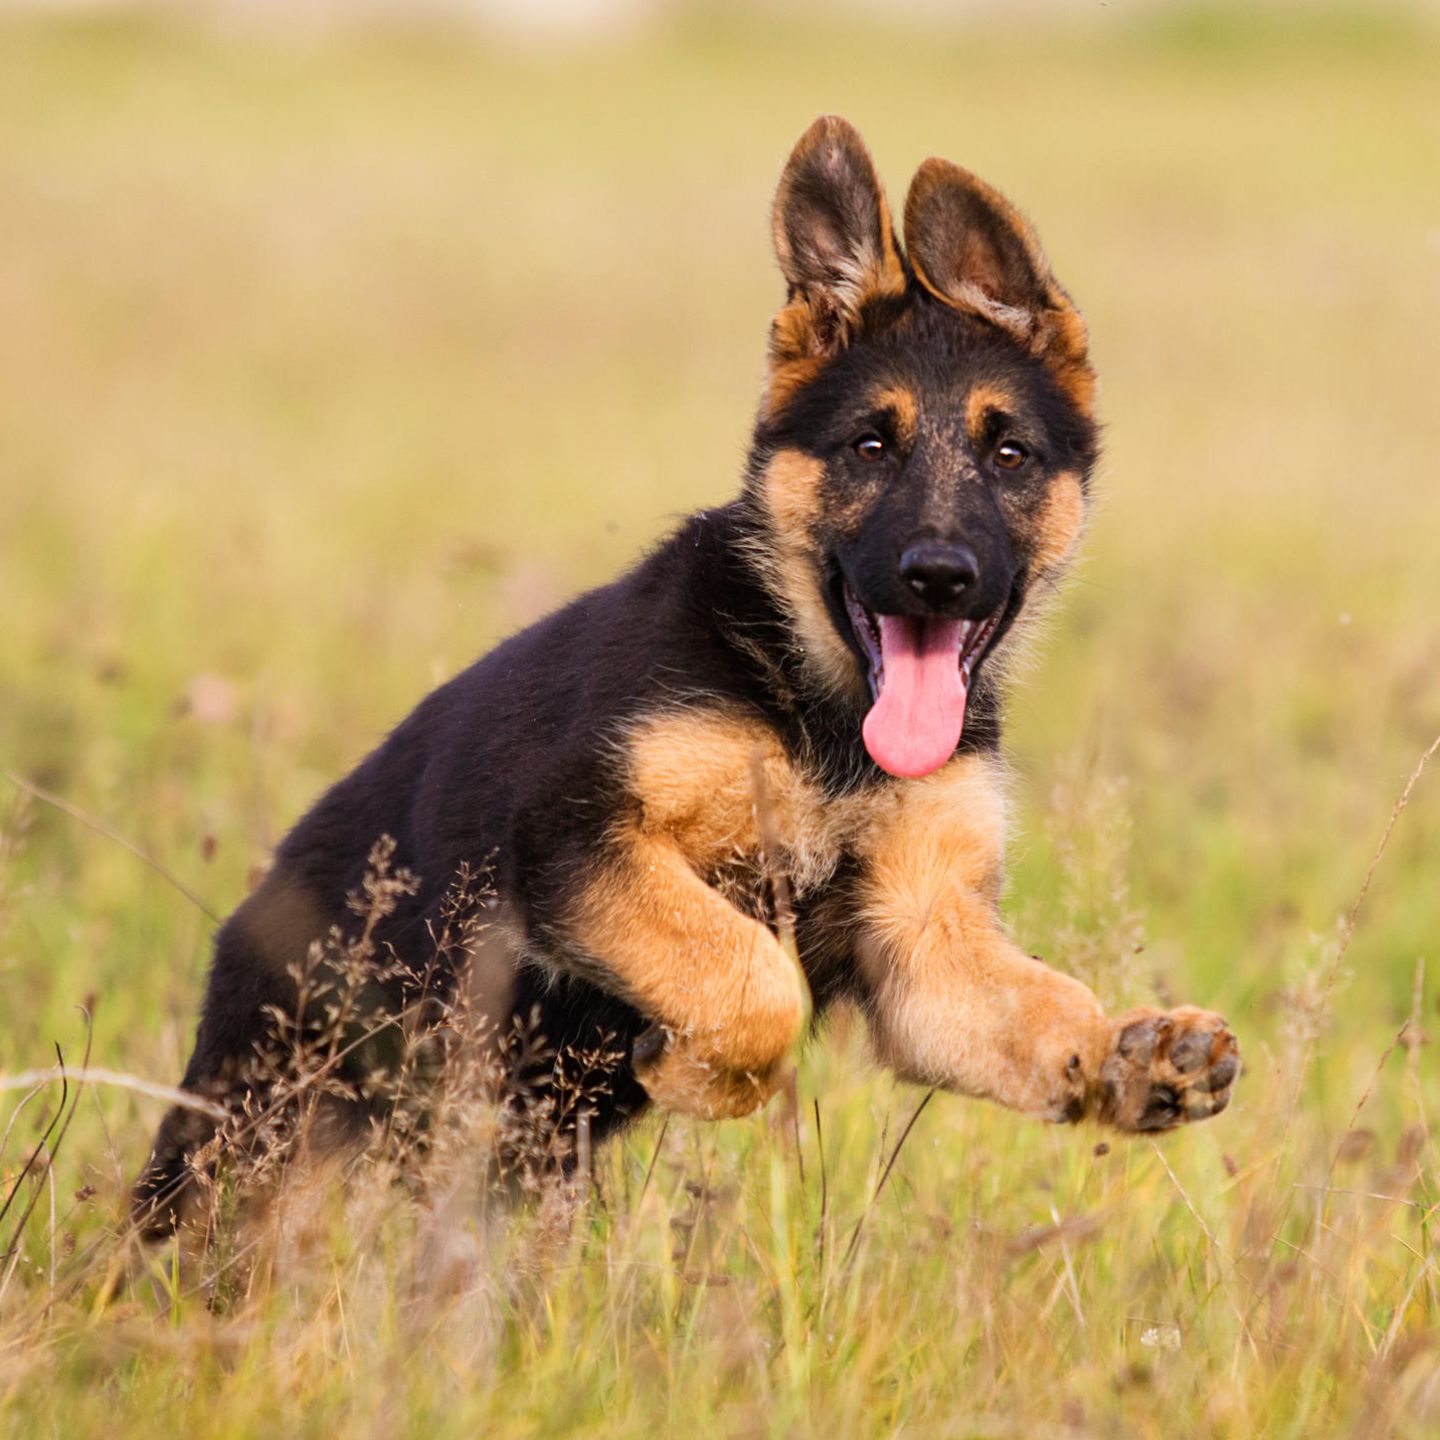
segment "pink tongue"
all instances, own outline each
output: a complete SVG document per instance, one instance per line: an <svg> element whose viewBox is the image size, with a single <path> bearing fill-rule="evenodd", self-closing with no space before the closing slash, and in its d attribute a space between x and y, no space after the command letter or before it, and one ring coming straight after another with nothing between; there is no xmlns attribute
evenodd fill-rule
<svg viewBox="0 0 1440 1440"><path fill-rule="evenodd" d="M968 690L958 664L963 622L879 615L878 620L883 666L879 697L865 718L862 733L869 755L884 771L899 777L919 777L931 773L951 758L962 734Z"/></svg>

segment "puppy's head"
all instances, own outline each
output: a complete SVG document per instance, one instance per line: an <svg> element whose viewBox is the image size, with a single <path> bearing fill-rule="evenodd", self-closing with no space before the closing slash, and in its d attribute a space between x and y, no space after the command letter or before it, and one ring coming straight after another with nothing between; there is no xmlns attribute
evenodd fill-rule
<svg viewBox="0 0 1440 1440"><path fill-rule="evenodd" d="M1083 319L1052 275L1030 226L996 190L947 160L928 159L913 178L905 208L903 252L868 151L848 122L826 116L802 135L781 177L774 207L774 240L788 295L772 326L769 377L755 436L748 492L760 517L762 571L792 623L808 671L830 693L853 700L871 759L890 774L918 777L946 763L961 739L969 690L995 660L1036 588L1050 589L1078 541L1096 449L1092 371Z"/></svg>

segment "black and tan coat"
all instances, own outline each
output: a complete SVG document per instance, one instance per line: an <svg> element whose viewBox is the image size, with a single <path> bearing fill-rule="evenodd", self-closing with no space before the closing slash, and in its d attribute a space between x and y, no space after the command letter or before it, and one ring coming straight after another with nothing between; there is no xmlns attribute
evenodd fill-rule
<svg viewBox="0 0 1440 1440"><path fill-rule="evenodd" d="M996 680L1027 619L1052 594L1082 531L1097 439L1086 328L1023 218L992 188L947 161L927 160L909 188L901 247L866 148L848 123L826 117L802 136L778 184L773 236L788 295L771 326L770 367L740 497L689 519L633 571L518 634L428 697L366 761L325 795L279 846L271 875L222 927L187 1088L224 1093L255 1048L274 1043L273 1015L295 1005L294 971L309 942L339 923L377 837L387 834L419 884L384 921L380 938L402 972L379 988L395 1007L434 965L437 916L458 870L485 867L495 886L483 957L497 1021L521 1016L544 1036L544 1053L614 1056L593 1090L597 1133L654 1103L701 1116L741 1115L763 1104L811 1012L848 997L867 1015L879 1058L899 1074L1057 1121L1093 1116L1125 1129L1163 1129L1222 1109L1238 1069L1236 1044L1219 1017L1192 1009L1108 1017L1086 987L1016 949L997 915L1006 824ZM167 1204L207 1127L177 1112L163 1126L140 1198ZM467 957L446 953L438 984L455 986ZM543 1093L550 1061L533 1066L527 1083ZM803 973L781 938L790 919Z"/></svg>

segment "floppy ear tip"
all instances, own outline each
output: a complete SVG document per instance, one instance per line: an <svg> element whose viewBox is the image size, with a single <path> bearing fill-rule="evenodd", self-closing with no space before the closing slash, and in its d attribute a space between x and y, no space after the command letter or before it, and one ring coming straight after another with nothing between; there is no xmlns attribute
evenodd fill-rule
<svg viewBox="0 0 1440 1440"><path fill-rule="evenodd" d="M909 198L926 198L940 183L966 178L966 172L953 162L938 156L930 156L919 165L912 179L909 191Z"/></svg>
<svg viewBox="0 0 1440 1440"><path fill-rule="evenodd" d="M972 203L977 199L984 201L989 207L1013 214L1013 208L993 189L972 172L944 158L932 156L919 166L910 184L905 204L904 217L907 245L923 238L925 213L937 196L944 194Z"/></svg>

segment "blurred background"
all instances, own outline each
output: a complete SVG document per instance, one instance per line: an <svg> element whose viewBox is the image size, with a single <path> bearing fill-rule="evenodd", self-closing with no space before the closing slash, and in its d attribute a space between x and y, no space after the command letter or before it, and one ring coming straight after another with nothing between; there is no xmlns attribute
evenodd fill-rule
<svg viewBox="0 0 1440 1440"><path fill-rule="evenodd" d="M1349 905L1401 782L1440 724L1440 103L1437 7L1138 4L687 5L646 2L11 4L0 23L0 764L138 846L223 914L288 825L426 691L511 630L628 563L681 513L734 492L781 285L769 251L767 205L788 146L818 112L840 111L862 128L896 200L926 155L948 155L998 184L1029 213L1092 326L1107 439L1099 513L1066 607L1012 705L1019 819L1010 909L1027 942L1117 993L1190 995L1229 1009L1255 1070L1281 1046L1339 913ZM0 969L0 1065L48 1064L52 1040L78 1045L77 1002L97 995L96 1059L173 1081L185 1060L213 924L158 874L83 821L0 783L4 859ZM1422 790L1399 830L1341 982L1349 999L1336 1023L1381 1043L1409 1008L1416 964L1440 935L1440 800ZM137 1161L147 1117L119 1126Z"/></svg>

